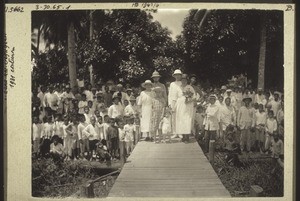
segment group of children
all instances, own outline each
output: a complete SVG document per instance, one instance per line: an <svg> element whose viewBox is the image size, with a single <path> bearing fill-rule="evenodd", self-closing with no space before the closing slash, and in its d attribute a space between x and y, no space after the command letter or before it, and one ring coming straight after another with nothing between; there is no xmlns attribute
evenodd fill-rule
<svg viewBox="0 0 300 201"><path fill-rule="evenodd" d="M245 93L225 89L222 93L222 89L215 94L209 96L199 104L195 118L196 128L196 133L202 133L200 140L204 140L207 144L206 151L208 151L208 140L216 140L220 148L230 152L234 151L247 152L257 152L261 154L271 154L272 157L276 159L283 159L284 122L284 102L283 95L276 91L272 93L268 92L263 93L262 89L259 88L256 93L253 94L249 92ZM210 129L204 128L210 118L212 107L218 108L214 114L217 122L219 124L215 130L215 137L211 137L207 138L208 134L212 132Z"/></svg>
<svg viewBox="0 0 300 201"><path fill-rule="evenodd" d="M77 94L71 91L68 85L63 90L58 87L49 86L47 92L45 87L41 87L39 93L33 92L32 109L33 120L32 133L33 155L36 157L43 157L52 156L57 159L58 158L66 160L76 160L80 159L87 160L98 160L102 161L123 159L130 154L140 137L139 119L134 97L132 94L121 91L115 93L106 86L103 91L92 88L88 85L85 90L83 89ZM122 86L117 86L121 89Z"/></svg>
<svg viewBox="0 0 300 201"><path fill-rule="evenodd" d="M33 119L32 132L33 154L38 157L53 156L57 158L68 160L116 160L129 155L141 137L140 126L140 109L136 103L142 89L125 87L119 84L115 86L98 85L94 89L89 83L85 87L75 88L71 91L69 86L58 85L46 87L42 86L39 91L33 89L32 104L32 113ZM222 148L232 150L238 145L242 151L257 151L261 153L272 153L275 157L283 155L284 116L283 107L283 95L277 92L264 92L260 88L255 92L247 89L243 90L239 88L228 89L224 85L220 88L203 90L198 88L197 92L199 96L197 103L197 109L194 117L193 134L199 139L208 141L207 133L211 131L206 125L209 121L207 112L213 104L218 107L217 117L219 123L215 138L219 140ZM166 108L159 125L160 137L165 143L167 135L171 141L171 112Z"/></svg>

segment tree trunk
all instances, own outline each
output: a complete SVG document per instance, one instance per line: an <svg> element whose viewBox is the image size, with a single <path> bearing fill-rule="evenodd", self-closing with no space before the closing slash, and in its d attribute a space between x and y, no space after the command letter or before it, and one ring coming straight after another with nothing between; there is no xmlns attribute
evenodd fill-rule
<svg viewBox="0 0 300 201"><path fill-rule="evenodd" d="M41 27L38 28L37 41L37 55L39 55L39 50L40 42L41 28Z"/></svg>
<svg viewBox="0 0 300 201"><path fill-rule="evenodd" d="M94 29L93 16L93 12L95 11L90 11L89 15L90 25L89 30L90 40L92 40L94 35ZM93 66L92 63L89 69L90 73L90 81L92 86L94 86L94 81L93 70Z"/></svg>
<svg viewBox="0 0 300 201"><path fill-rule="evenodd" d="M266 51L266 18L264 14L261 19L261 25L260 42L260 50L259 55L258 72L258 83L257 87L260 88L264 89L265 85L265 69Z"/></svg>
<svg viewBox="0 0 300 201"><path fill-rule="evenodd" d="M71 22L68 27L68 58L69 76L70 84L71 88L77 86L77 79L76 66L76 62L75 45L75 33L74 24L75 23Z"/></svg>

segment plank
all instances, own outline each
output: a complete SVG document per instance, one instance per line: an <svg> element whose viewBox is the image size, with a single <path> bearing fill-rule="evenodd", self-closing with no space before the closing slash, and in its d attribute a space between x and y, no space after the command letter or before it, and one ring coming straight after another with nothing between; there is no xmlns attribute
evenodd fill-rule
<svg viewBox="0 0 300 201"><path fill-rule="evenodd" d="M196 142L185 144L180 142L168 144L156 144L149 142L139 142L136 146L124 165L121 172L118 177L108 196L108 197L230 197L229 193L223 185L202 151Z"/></svg>

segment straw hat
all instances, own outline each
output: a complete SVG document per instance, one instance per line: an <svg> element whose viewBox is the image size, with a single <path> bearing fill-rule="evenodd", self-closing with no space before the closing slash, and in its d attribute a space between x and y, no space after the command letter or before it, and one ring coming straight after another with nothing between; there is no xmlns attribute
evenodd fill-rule
<svg viewBox="0 0 300 201"><path fill-rule="evenodd" d="M151 78L157 77L161 77L162 76L158 73L160 72L154 71L152 74Z"/></svg>
<svg viewBox="0 0 300 201"><path fill-rule="evenodd" d="M231 89L227 89L226 92L226 93L231 92L233 91Z"/></svg>
<svg viewBox="0 0 300 201"><path fill-rule="evenodd" d="M182 75L182 73L180 69L176 69L173 74L172 76L177 75Z"/></svg>
<svg viewBox="0 0 300 201"><path fill-rule="evenodd" d="M149 80L146 80L145 82L140 85L145 88L145 85L151 85L151 87L153 87L153 83Z"/></svg>

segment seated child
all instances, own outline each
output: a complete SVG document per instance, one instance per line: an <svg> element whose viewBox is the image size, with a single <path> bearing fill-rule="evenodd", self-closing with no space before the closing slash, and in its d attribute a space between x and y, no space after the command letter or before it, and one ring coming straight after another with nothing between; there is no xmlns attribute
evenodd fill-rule
<svg viewBox="0 0 300 201"><path fill-rule="evenodd" d="M110 161L111 160L111 156L108 151L107 147L103 141L101 141L97 143L96 146L97 147L96 150L96 156L99 161L100 159L100 162Z"/></svg>
<svg viewBox="0 0 300 201"><path fill-rule="evenodd" d="M274 134L272 143L271 147L272 153L273 163L273 167L274 167L272 171L274 174L274 172L276 168L276 164L277 162L283 166L283 154L284 152L283 147L284 145L281 139L280 140L278 134Z"/></svg>
<svg viewBox="0 0 300 201"><path fill-rule="evenodd" d="M57 141L59 141L59 137L56 135L55 134L52 138L52 142L53 142L50 146L50 155L53 159L55 161L63 161L63 160L65 156L64 148L62 144Z"/></svg>

